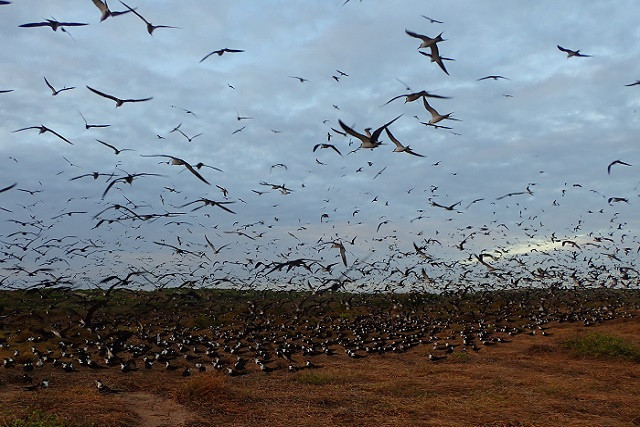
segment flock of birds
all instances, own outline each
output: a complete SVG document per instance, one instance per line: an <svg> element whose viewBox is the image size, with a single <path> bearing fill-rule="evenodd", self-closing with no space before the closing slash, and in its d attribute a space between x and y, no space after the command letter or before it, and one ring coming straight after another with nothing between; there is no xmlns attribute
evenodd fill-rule
<svg viewBox="0 0 640 427"><path fill-rule="evenodd" d="M138 148L123 148L107 142L100 132L113 131L111 124L89 123L80 111L86 133L95 133L95 140L119 160L111 170L106 159L104 169L75 174L81 167L62 156L68 167L51 180L65 179L65 185L81 185L87 196L62 200L42 210L47 185L30 189L6 179L0 192L1 231L0 236L0 287L8 289L37 288L101 288L230 287L238 289L271 287L310 290L316 293L341 290L445 292L454 289L500 289L524 286L636 287L639 275L635 264L640 247L640 240L617 207L632 204L629 195L605 195L577 184L565 184L548 208L552 209L576 193L594 202L587 212L577 213L575 223L562 230L548 230L544 210L527 203L536 196L535 181L499 197L479 197L468 203L449 197L442 184L416 183L415 188L403 189L409 201L413 191L427 194L427 202L415 202L416 218L395 218L384 194L365 193L371 200L349 208L331 205L331 196L317 195L324 202L316 218L298 218L297 222L283 224L279 215L286 216L286 204L273 196L295 198L308 188L303 180L297 187L271 177L289 176L287 163L274 163L254 189L239 189L215 183L226 165L185 160L183 153L140 153L152 170L127 172L122 165ZM373 188L389 166L356 158L365 150L382 150L385 136L393 143L393 153L405 153L418 160L426 155L397 138L393 131L404 111L382 124L359 129L341 119L323 121L328 131L307 147L316 156L317 176L332 156L359 162L348 178L370 175ZM453 127L460 119L439 107L451 97L408 88L384 103L383 108L404 97L404 104L422 103L426 119L417 118L424 127L457 133ZM449 79L445 62L455 59L440 55L447 42L442 32L432 37L406 28L407 50L415 49L414 39L418 39L416 66L424 66L423 56ZM57 98L80 89L123 108L127 104L152 105L153 96L130 97L93 84L81 88L62 86L44 76L44 88ZM117 12L104 0L91 0L99 12L99 22L138 17L152 37L156 30L182 30L173 25L154 25L145 16L151 12L120 1ZM285 206L279 213L244 223L235 220L235 216L256 210L244 192L255 199L271 197L272 207ZM33 139L28 130L50 135L76 149L77 143L50 126L27 124L13 131L23 142ZM49 20L15 24L23 31L44 27L67 33L90 23ZM183 137L188 144L196 145L204 132L191 132L181 122L166 133L153 135L159 141ZM193 61L199 64L246 53L243 48L218 48ZM601 167L610 175L633 165L628 159L610 159ZM492 222L478 224L469 218L480 205L494 213ZM138 201L132 189L142 180L159 190ZM169 180L185 179L162 165L181 167L193 181L183 189ZM583 232L590 217L603 216L608 227ZM364 211L376 212L382 204L389 208L373 222L358 221ZM351 78L349 69L339 64L331 78L337 83ZM558 49L573 61L590 56L558 45ZM198 121L198 117L191 109L170 105L187 120ZM92 229L68 233L74 224L92 224ZM486 75L477 81L510 80L502 75ZM251 123L253 118L236 111L237 123ZM451 232L440 233L437 222L454 224ZM30 197L30 204L11 203L17 195ZM286 76L308 86L309 79L295 75ZM440 21L424 16L429 25L441 25ZM2 89L3 96L13 96L13 89ZM2 1L7 8L20 6ZM18 162L18 155L9 157L9 161ZM235 130L232 135L242 132L246 125ZM284 130L270 129L275 136ZM343 115L338 105L332 107Z"/></svg>

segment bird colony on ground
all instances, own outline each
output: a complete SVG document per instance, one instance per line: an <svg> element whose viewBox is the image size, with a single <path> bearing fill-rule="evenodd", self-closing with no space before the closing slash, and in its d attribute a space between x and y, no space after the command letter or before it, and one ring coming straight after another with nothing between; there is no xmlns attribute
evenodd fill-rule
<svg viewBox="0 0 640 427"><path fill-rule="evenodd" d="M554 9L572 10L571 5L519 6L539 17L548 15L553 31L543 31L511 5L505 8L523 28L506 23L494 6L468 2L481 19L471 20L462 3L408 2L396 8L383 1L323 1L321 5L270 1L253 7L205 1L186 7L180 2L82 0L77 2L22 0L0 4L3 40L0 96L3 172L0 176L0 285L7 289L30 287L209 287L310 289L316 291L433 291L561 286L637 287L639 242L637 157L638 49L618 56L613 37L593 37L589 19L577 31L569 28L586 16L637 47L638 37L620 21L600 20L602 11L595 4L566 17Z"/></svg>

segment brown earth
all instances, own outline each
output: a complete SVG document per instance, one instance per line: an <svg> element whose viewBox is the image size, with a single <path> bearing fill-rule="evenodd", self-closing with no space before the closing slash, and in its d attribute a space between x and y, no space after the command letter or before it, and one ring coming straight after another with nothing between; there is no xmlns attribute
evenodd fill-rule
<svg viewBox="0 0 640 427"><path fill-rule="evenodd" d="M179 371L167 372L158 367L124 374L115 369L93 371L83 367L78 372L66 373L48 366L33 374L34 380L50 378L50 388L33 391L24 390L19 369L0 369L0 425L190 426L476 426L640 426L640 363L618 359L588 359L575 357L564 345L566 340L596 331L622 337L640 345L640 320L636 317L612 320L586 327L579 323L551 323L547 336L522 334L513 337L511 342L484 346L477 352L460 353L458 348L444 360L428 361L429 345L421 345L399 354L371 355L361 359L352 359L343 354L314 357L313 362L322 367L289 372L285 369L264 373L254 370L246 375L231 377L209 367L207 372L182 377ZM98 378L121 393L100 394L93 382ZM44 418L41 424L23 421Z"/></svg>

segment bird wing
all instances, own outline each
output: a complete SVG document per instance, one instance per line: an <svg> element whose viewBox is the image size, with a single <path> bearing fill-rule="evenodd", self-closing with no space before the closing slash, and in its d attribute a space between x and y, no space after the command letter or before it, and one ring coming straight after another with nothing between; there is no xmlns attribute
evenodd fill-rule
<svg viewBox="0 0 640 427"><path fill-rule="evenodd" d="M418 34L409 30L405 29L406 34L407 34L412 37L420 39L424 41L428 41L432 40L430 37L423 35Z"/></svg>
<svg viewBox="0 0 640 427"><path fill-rule="evenodd" d="M114 146L103 141L96 139L96 141L112 149L116 152L120 151Z"/></svg>
<svg viewBox="0 0 640 427"><path fill-rule="evenodd" d="M114 96L113 96L97 90L88 86L86 86L89 90L101 96L112 100L116 102L119 102L120 100Z"/></svg>
<svg viewBox="0 0 640 427"><path fill-rule="evenodd" d="M46 131L50 132L59 138L71 145L75 145L74 144L58 133L48 128L44 128L46 129Z"/></svg>
<svg viewBox="0 0 640 427"><path fill-rule="evenodd" d="M128 9L141 19L148 25L151 25L147 20L132 8L120 0L120 4L121 3Z"/></svg>
<svg viewBox="0 0 640 427"><path fill-rule="evenodd" d="M45 82L47 85L55 95L56 91L57 92L54 87L50 84L46 78L45 76L44 78Z"/></svg>
<svg viewBox="0 0 640 427"><path fill-rule="evenodd" d="M350 135L357 138L362 141L365 142L369 141L369 138L366 136L357 132L351 128L346 125L339 119L338 121L343 130Z"/></svg>

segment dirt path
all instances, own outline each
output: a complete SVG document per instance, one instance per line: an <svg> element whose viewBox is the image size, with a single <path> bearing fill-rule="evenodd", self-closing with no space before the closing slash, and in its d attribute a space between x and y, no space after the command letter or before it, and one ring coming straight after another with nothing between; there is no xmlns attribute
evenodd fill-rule
<svg viewBox="0 0 640 427"><path fill-rule="evenodd" d="M121 398L126 399L127 406L133 410L141 418L141 425L149 427L175 427L184 426L193 415L182 405L176 402L172 399L162 397L154 394L143 392L124 393Z"/></svg>

